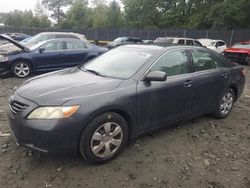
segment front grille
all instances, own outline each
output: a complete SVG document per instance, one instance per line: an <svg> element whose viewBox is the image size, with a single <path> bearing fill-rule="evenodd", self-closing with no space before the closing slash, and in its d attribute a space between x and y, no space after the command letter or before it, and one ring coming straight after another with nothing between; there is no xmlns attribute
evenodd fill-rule
<svg viewBox="0 0 250 188"><path fill-rule="evenodd" d="M245 62L248 55L247 53L233 53L227 52L224 54L225 56L226 57L232 61L238 62L239 63L243 63Z"/></svg>
<svg viewBox="0 0 250 188"><path fill-rule="evenodd" d="M17 101L12 101L9 105L9 113L12 118L13 118L19 113L20 113L28 107L28 105L22 103Z"/></svg>

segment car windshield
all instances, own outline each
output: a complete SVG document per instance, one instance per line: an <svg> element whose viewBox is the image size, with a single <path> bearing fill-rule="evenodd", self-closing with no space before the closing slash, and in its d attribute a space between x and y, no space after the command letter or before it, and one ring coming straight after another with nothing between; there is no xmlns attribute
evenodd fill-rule
<svg viewBox="0 0 250 188"><path fill-rule="evenodd" d="M42 41L50 39L48 37L48 35L42 34L38 34L30 38L23 42L30 43L37 43Z"/></svg>
<svg viewBox="0 0 250 188"><path fill-rule="evenodd" d="M138 50L133 50L126 48L118 48L120 49L115 49L108 52L96 58L83 66L82 65L82 70L92 72L105 77L109 77L121 79L127 79L134 75L142 66L146 62L152 57L152 54L150 53Z"/></svg>
<svg viewBox="0 0 250 188"><path fill-rule="evenodd" d="M115 39L114 42L120 42L126 39L125 37L122 37Z"/></svg>
<svg viewBox="0 0 250 188"><path fill-rule="evenodd" d="M242 49L246 48L244 49L250 49L250 43L238 43L234 45L233 48L244 48Z"/></svg>

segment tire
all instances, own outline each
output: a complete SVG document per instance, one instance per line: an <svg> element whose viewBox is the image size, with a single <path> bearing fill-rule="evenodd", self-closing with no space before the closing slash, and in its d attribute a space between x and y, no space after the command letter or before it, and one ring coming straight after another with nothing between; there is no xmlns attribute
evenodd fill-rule
<svg viewBox="0 0 250 188"><path fill-rule="evenodd" d="M24 61L21 61L17 62L12 66L11 71L14 76L20 78L24 78L28 77L31 73L32 69L31 71L31 67L30 64Z"/></svg>
<svg viewBox="0 0 250 188"><path fill-rule="evenodd" d="M214 117L218 118L219 119L225 119L230 113L232 109L233 105L235 101L235 94L233 90L229 88L230 89L225 90L220 97L217 103L214 113L213 112Z"/></svg>
<svg viewBox="0 0 250 188"><path fill-rule="evenodd" d="M122 151L126 144L128 139L128 126L126 120L120 115L116 113L111 112L107 113L101 115L97 117L90 123L88 125L82 133L80 138L79 145L79 150L80 156L90 163L97 164L101 164L109 161L113 159Z"/></svg>

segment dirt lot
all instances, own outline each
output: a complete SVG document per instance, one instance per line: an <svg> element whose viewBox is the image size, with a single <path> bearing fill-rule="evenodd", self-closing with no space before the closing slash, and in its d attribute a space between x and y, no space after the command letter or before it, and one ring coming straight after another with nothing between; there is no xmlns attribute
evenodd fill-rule
<svg viewBox="0 0 250 188"><path fill-rule="evenodd" d="M0 187L23 187L27 188L42 187L135 187L143 188L152 187L159 187L173 188L178 187L203 188L250 188L250 67L245 67L248 77L245 91L240 100L236 103L231 115L226 120L217 120L207 116L179 125L179 127L160 131L154 134L146 136L130 144L118 158L107 164L99 166L93 166L86 163L75 157L65 156L48 156L30 152L26 149L17 147L14 142L8 137L0 137ZM0 131L5 133L10 131L6 114L8 101L8 97L14 87L20 84L23 80L12 78L0 80Z"/></svg>

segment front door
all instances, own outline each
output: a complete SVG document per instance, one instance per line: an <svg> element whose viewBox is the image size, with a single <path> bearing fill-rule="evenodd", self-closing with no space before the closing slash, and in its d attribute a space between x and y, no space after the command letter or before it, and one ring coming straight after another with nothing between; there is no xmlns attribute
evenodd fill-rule
<svg viewBox="0 0 250 188"><path fill-rule="evenodd" d="M41 51L37 50L36 54L33 58L34 66L35 66L37 70L53 70L58 69L65 68L64 64L65 58L64 60L65 51L63 48L63 42L61 41L50 41L48 42L39 48L43 50Z"/></svg>
<svg viewBox="0 0 250 188"><path fill-rule="evenodd" d="M149 83L144 81L139 82L137 88L137 104L138 120L143 121L138 124L145 125L141 128L152 129L158 126L176 121L184 116L192 113L192 108L191 110L193 95L192 78L190 74L190 68L189 59L187 54L185 50L176 50L168 52L159 58L149 71L162 71L166 72L168 76L167 81L163 82L153 82Z"/></svg>

